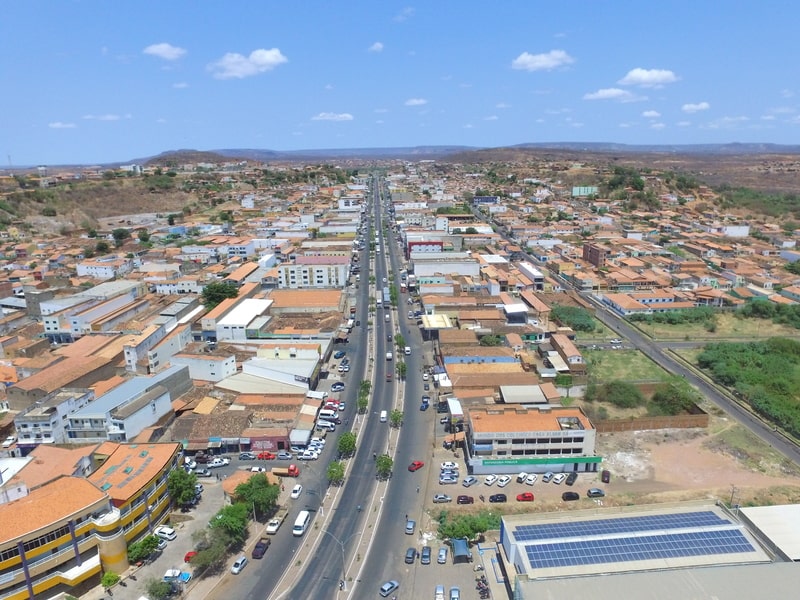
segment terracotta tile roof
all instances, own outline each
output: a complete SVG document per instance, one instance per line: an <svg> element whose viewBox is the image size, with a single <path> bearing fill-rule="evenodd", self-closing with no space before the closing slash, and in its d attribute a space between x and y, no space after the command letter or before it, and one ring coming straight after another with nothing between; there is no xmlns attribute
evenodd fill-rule
<svg viewBox="0 0 800 600"><path fill-rule="evenodd" d="M76 477L62 477L57 480L32 492L23 498L4 504L2 514L2 528L0 528L0 547L22 536L46 527L57 521L65 521L77 514L87 511L90 507L106 498L106 494L84 478Z"/></svg>

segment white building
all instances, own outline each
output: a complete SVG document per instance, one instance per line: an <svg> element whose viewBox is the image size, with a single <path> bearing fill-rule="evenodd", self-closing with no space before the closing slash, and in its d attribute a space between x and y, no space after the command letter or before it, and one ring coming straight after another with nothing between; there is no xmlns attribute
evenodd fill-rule
<svg viewBox="0 0 800 600"><path fill-rule="evenodd" d="M216 339L219 341L226 340L233 341L237 340L242 341L247 339L246 331L247 327L254 319L265 314L273 302L271 299L258 299L246 298L238 303L229 312L216 322Z"/></svg>
<svg viewBox="0 0 800 600"><path fill-rule="evenodd" d="M350 256L298 256L294 263L283 264L279 266L279 287L292 289L315 288L344 288L348 281Z"/></svg>
<svg viewBox="0 0 800 600"><path fill-rule="evenodd" d="M236 359L234 355L221 355L210 353L199 353L195 354L185 353L179 353L170 358L173 365L184 365L188 367L191 380L207 381L216 383L226 378L234 375L237 371Z"/></svg>
<svg viewBox="0 0 800 600"><path fill-rule="evenodd" d="M80 277L91 277L97 279L113 279L131 272L133 268L133 264L131 260L125 258L111 257L106 258L86 259L76 264L76 274Z"/></svg>
<svg viewBox="0 0 800 600"><path fill-rule="evenodd" d="M63 444L68 442L67 433L67 420L70 415L88 405L94 398L94 392L90 390L78 390L62 389L49 395L33 404L15 417L14 422L18 437L17 445L21 448L30 448L42 444Z"/></svg>

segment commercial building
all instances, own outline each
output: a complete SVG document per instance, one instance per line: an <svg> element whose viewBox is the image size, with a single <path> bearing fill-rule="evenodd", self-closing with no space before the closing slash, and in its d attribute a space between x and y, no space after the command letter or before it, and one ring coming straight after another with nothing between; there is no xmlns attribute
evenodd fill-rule
<svg viewBox="0 0 800 600"><path fill-rule="evenodd" d="M596 472L602 458L595 454L596 431L589 419L579 408L547 405L540 407L490 407L470 408L465 414L466 458L470 472L478 474L527 472L531 473L558 472Z"/></svg>

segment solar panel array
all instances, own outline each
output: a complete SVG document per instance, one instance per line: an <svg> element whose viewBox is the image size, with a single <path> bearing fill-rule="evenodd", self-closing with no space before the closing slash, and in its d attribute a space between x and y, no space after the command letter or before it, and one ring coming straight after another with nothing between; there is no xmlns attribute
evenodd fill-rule
<svg viewBox="0 0 800 600"><path fill-rule="evenodd" d="M553 523L534 525L522 525L514 527L513 534L518 542L559 538L582 537L648 531L662 531L674 529L681 529L722 526L732 524L729 520L722 518L712 511L697 511L693 512L589 520L585 521Z"/></svg>
<svg viewBox="0 0 800 600"><path fill-rule="evenodd" d="M532 568L547 568L673 558L751 552L756 552L739 529L723 529L719 530L654 535L639 537L601 538L577 541L535 544L526 544L525 549Z"/></svg>

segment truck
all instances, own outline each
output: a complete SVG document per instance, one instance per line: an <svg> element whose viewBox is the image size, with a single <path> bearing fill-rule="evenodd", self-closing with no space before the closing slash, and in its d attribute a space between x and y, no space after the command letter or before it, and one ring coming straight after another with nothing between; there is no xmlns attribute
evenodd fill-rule
<svg viewBox="0 0 800 600"><path fill-rule="evenodd" d="M286 467L276 467L271 470L272 474L276 476L283 477L298 477L300 472L298 467L293 464Z"/></svg>
<svg viewBox="0 0 800 600"><path fill-rule="evenodd" d="M275 534L278 530L282 524L288 512L285 508L278 511L278 512L274 517L270 519L265 529L265 533L269 535Z"/></svg>
<svg viewBox="0 0 800 600"><path fill-rule="evenodd" d="M270 538L266 537L266 535L262 535L262 536L259 540L255 545L252 551L251 555L253 559L260 559L264 556L271 542Z"/></svg>

